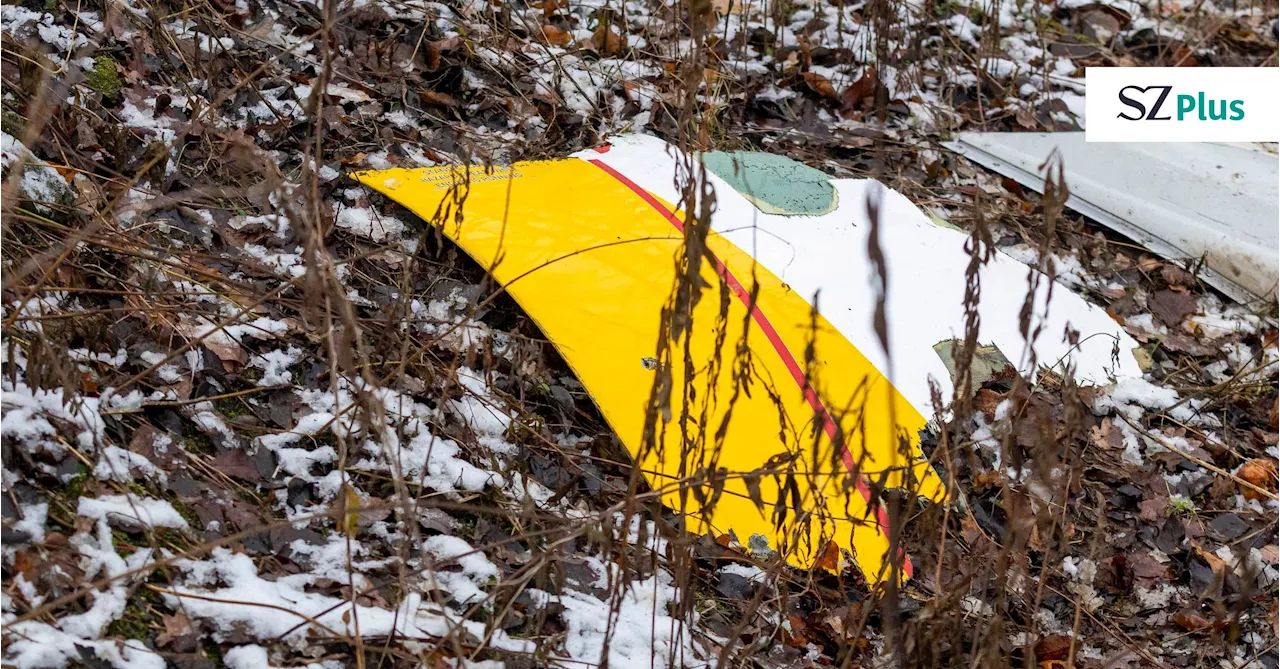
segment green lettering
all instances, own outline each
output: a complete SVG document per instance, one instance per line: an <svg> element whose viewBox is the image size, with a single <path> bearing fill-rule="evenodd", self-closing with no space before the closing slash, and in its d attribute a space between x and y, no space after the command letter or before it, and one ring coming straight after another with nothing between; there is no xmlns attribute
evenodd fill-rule
<svg viewBox="0 0 1280 669"><path fill-rule="evenodd" d="M1196 106L1196 99L1189 95L1178 95L1177 100L1177 116L1179 121L1183 120L1185 114L1195 110Z"/></svg>

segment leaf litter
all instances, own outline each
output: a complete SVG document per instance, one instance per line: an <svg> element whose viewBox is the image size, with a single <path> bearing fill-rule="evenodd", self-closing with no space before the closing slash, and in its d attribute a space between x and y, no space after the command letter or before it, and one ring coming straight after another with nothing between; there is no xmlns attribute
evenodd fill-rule
<svg viewBox="0 0 1280 669"><path fill-rule="evenodd" d="M1226 304L1183 267L1131 248L1068 213L1043 226L1052 205L937 149L936 138L958 128L1065 130L1084 126L1082 68L1100 65L1259 65L1275 58L1275 6L1173 2L1154 11L1137 3L687 3L410 3L360 0L338 4L215 2L220 10L140 3L4 5L5 280L3 302L4 663L17 667L306 666L687 666L706 666L722 655L759 666L1005 665L1276 667L1276 346L1274 307ZM855 574L800 573L743 550L740 537L689 537L643 493L600 417L534 325L473 266L413 217L344 181L347 170L561 156L597 144L610 132L639 131L677 140L692 113L708 146L781 152L839 176L874 174L946 220L1105 306L1145 348L1147 376L1101 390L985 378L968 412L954 412L931 437L935 461L965 494L962 506L920 508L905 525L903 541L921 564L904 590L870 597Z"/></svg>

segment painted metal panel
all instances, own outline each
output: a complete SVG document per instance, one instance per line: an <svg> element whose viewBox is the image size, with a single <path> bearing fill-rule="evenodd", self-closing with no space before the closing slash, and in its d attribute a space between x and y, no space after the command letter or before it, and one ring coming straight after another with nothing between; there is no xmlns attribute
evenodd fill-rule
<svg viewBox="0 0 1280 669"><path fill-rule="evenodd" d="M934 345L963 335L965 234L935 225L906 199L872 181L831 180L837 208L821 215L768 214L714 173L707 180L717 199L701 275L704 285L688 337L677 340L664 358L658 344L677 283L685 223L676 183L690 164L658 139L634 135L566 160L527 162L493 170L453 167L367 172L352 176L436 224L504 287L557 347L662 499L692 532L732 533L753 550L778 550L797 566L839 564L822 554L833 544L875 584L888 577L890 526L877 492L881 487L904 488L938 502L947 498L945 486L919 450L918 435L933 415L930 380L949 398L952 379ZM1081 381L1106 382L1111 376L1140 373L1130 351L1136 344L1104 312L1058 286L1049 302L1047 280L1036 297L1046 334L1028 350L1017 327L1030 269L999 254L982 272L981 341L1001 348L1021 371L1032 373L1031 349L1042 367L1073 363ZM870 324L876 298L867 257L867 199L878 192L882 217L881 241L889 268L888 299L891 356L885 356ZM655 377L670 374L670 411L653 422ZM680 485L715 471L722 485ZM1064 337L1068 325L1084 335L1077 346ZM902 577L911 575L911 561L904 558Z"/></svg>
<svg viewBox="0 0 1280 669"><path fill-rule="evenodd" d="M1085 143L1084 133L963 133L946 146L977 163L1041 192L1045 181L1040 167L1054 155L1062 157L1065 177L1071 193L1068 206L1170 260L1205 258L1204 280L1241 303L1275 299L1280 259L1280 158L1260 145L1203 143Z"/></svg>

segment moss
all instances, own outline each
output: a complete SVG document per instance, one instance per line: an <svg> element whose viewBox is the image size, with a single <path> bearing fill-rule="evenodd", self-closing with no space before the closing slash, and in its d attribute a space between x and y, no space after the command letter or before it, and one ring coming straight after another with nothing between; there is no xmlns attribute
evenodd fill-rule
<svg viewBox="0 0 1280 669"><path fill-rule="evenodd" d="M90 470L82 464L75 475L62 486L62 490L65 496L73 499L78 498L83 495L85 487L89 479Z"/></svg>
<svg viewBox="0 0 1280 669"><path fill-rule="evenodd" d="M99 56L94 59L94 65L92 69L86 72L87 83L92 89L109 97L115 97L123 88L123 82L118 74L116 62L108 56Z"/></svg>
<svg viewBox="0 0 1280 669"><path fill-rule="evenodd" d="M222 651L220 645L210 642L203 645L203 653L208 659L212 660L215 666L223 666L222 659Z"/></svg>
<svg viewBox="0 0 1280 669"><path fill-rule="evenodd" d="M460 538L464 538L464 540L471 540L475 538L474 536L477 528L477 524L474 518L458 518L454 530L454 534Z"/></svg>
<svg viewBox="0 0 1280 669"><path fill-rule="evenodd" d="M75 474L66 483L45 488L50 504L48 521L49 529L69 534L75 531L74 527L79 499L83 494L89 479L90 472L82 463Z"/></svg>
<svg viewBox="0 0 1280 669"><path fill-rule="evenodd" d="M196 544L186 532L180 530L168 528L157 528L155 532L157 543L178 551L186 551L196 546Z"/></svg>
<svg viewBox="0 0 1280 669"><path fill-rule="evenodd" d="M236 398L221 398L214 402L215 407L226 419L230 420L249 413L243 402Z"/></svg>
<svg viewBox="0 0 1280 669"><path fill-rule="evenodd" d="M1050 16L1042 16L1032 20L1037 24L1037 30L1039 33L1060 35L1068 34L1070 31L1059 22Z"/></svg>
<svg viewBox="0 0 1280 669"><path fill-rule="evenodd" d="M145 641L147 637L148 625L141 618L140 612L130 607L126 609L122 617L109 624L106 630L106 636L111 637L133 639Z"/></svg>
<svg viewBox="0 0 1280 669"><path fill-rule="evenodd" d="M160 622L156 616L148 612L151 605L161 603L160 595L148 589L139 588L127 604L121 617L109 624L106 629L106 636L111 637L133 639L144 641L148 640L151 632L159 626Z"/></svg>
<svg viewBox="0 0 1280 669"><path fill-rule="evenodd" d="M168 500L174 508L187 522L193 528L202 527L198 515L183 501L175 497L170 497Z"/></svg>
<svg viewBox="0 0 1280 669"><path fill-rule="evenodd" d="M123 530L114 528L111 532L115 551L121 558L126 558L136 552L137 548L134 544L134 540Z"/></svg>
<svg viewBox="0 0 1280 669"><path fill-rule="evenodd" d="M186 452L211 456L215 454L215 450L211 441L205 436L201 434L193 434L195 435L185 436L180 439L180 444Z"/></svg>
<svg viewBox="0 0 1280 669"><path fill-rule="evenodd" d="M1191 500L1185 497L1175 495L1168 500L1167 515L1187 515L1195 513L1196 509L1195 503Z"/></svg>
<svg viewBox="0 0 1280 669"><path fill-rule="evenodd" d="M25 134L26 119L16 112L10 109L6 104L4 108L0 113L0 128L6 133L16 138L21 139Z"/></svg>

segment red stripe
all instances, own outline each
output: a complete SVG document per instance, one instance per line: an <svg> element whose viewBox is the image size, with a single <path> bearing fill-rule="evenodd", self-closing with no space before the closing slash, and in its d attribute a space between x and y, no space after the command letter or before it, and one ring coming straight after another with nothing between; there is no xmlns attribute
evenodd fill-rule
<svg viewBox="0 0 1280 669"><path fill-rule="evenodd" d="M804 371L769 320L759 307L751 302L750 294L718 257L708 250L718 274L751 312L752 320L758 325L801 389L807 402L820 417L825 432L833 443L837 443L837 425L819 396L809 383ZM607 173L638 195L682 234L684 230L682 221L649 192L610 166L598 160L586 160ZM856 468L852 455L846 444L840 441L841 458L848 471L856 474L856 487L866 503L871 504L871 491L863 475ZM885 536L889 536L889 520L883 505L877 505L876 510L877 522ZM909 579L913 574L913 565L899 546L897 550L902 558L902 569Z"/></svg>

